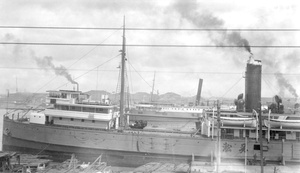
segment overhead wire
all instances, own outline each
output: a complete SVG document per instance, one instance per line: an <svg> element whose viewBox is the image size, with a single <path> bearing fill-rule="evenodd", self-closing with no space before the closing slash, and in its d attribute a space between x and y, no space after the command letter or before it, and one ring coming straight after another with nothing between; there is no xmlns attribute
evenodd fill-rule
<svg viewBox="0 0 300 173"><path fill-rule="evenodd" d="M113 44L115 43L109 44L89 43L61 43L41 42L0 42L0 44L5 45L21 45L40 46L90 46L115 47L119 47L123 45L121 44ZM128 44L127 47L154 47L173 48L200 48L198 47L205 48L243 48L246 46L240 45L195 45L175 44ZM300 48L300 45L251 45L251 48L273 48L292 49L296 49Z"/></svg>
<svg viewBox="0 0 300 173"><path fill-rule="evenodd" d="M181 74L185 73L192 74L210 74L215 75L213 74L231 75L239 75L242 73L240 72L217 72L199 71L160 71L155 70L155 72L160 73L177 73ZM50 71L50 68L46 68L28 67L10 67L0 66L0 70L3 69L15 69L30 70L45 69L49 69ZM84 69L80 68L76 69L72 69L68 68L68 71L90 71L90 69ZM300 74L300 73L280 73L286 76L299 76ZM134 70L136 72L151 73L153 73L153 71L141 70ZM103 70L99 70L97 71L115 72L119 70L117 70L101 69ZM264 75L274 75L277 73L272 73L269 72L265 73L261 73ZM132 70L127 70L130 72L134 71ZM92 71L96 71L98 70L94 70Z"/></svg>
<svg viewBox="0 0 300 173"><path fill-rule="evenodd" d="M259 32L263 31L272 32L296 32L300 31L300 29L296 28L239 28L241 29L235 28L224 29L222 28L197 28L195 29L189 28L134 28L126 28L126 30L130 30L137 31L137 30L144 31L148 30L151 31L240 31L255 32L259 31ZM59 27L61 26L55 27L31 26L0 26L0 28L5 29L38 29L73 30L113 30L117 31L123 28L103 27ZM0 44L33 45L47 45L60 46L58 45L67 46L96 46L88 52L84 56L80 58L69 67L76 63L91 52L98 46L121 46L121 44L110 44L78 43L41 43L19 42L0 42ZM204 47L210 48L221 47L225 48L244 47L244 46L220 45L172 45L162 44L158 45L146 44L129 44L128 47L165 47L169 48L188 47ZM300 48L300 46L296 45L252 45L251 48ZM214 74L236 74L238 73L215 72L199 72L197 73ZM150 86L145 80L138 72L142 72L143 71L138 71L133 67L131 63L129 63L133 68L146 83ZM164 72L167 73L192 73L190 72ZM300 75L298 74L285 74L288 75ZM88 71L88 73L96 68ZM32 68L27 68L30 69ZM268 73L271 74L273 73Z"/></svg>
<svg viewBox="0 0 300 173"><path fill-rule="evenodd" d="M300 29L298 28L152 28L132 27L127 27L126 30L131 31L159 31L228 31L253 32L296 32L300 31ZM55 30L122 30L122 28L112 27L85 27L57 26L26 26L2 25L1 24L0 29L34 29Z"/></svg>

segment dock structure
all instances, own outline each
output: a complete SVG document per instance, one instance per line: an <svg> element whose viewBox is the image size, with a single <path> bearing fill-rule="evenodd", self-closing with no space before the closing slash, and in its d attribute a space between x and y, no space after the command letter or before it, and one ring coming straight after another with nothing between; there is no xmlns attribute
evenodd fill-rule
<svg viewBox="0 0 300 173"><path fill-rule="evenodd" d="M0 171L3 172L11 172L13 168L12 169L11 160L10 162L11 158L17 153L0 152Z"/></svg>

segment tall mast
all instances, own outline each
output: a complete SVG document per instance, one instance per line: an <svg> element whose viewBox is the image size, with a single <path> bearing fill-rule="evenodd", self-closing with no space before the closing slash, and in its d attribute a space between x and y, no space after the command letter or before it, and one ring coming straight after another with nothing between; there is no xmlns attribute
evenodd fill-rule
<svg viewBox="0 0 300 173"><path fill-rule="evenodd" d="M125 93L124 95L125 81L125 59L126 53L125 46L126 42L125 37L125 17L124 15L123 24L123 37L122 48L121 53L122 51L121 62L121 84L120 101L120 125L121 127L125 127L126 125L126 118L124 116L124 99Z"/></svg>
<svg viewBox="0 0 300 173"><path fill-rule="evenodd" d="M155 82L155 75L156 73L154 71L154 76L152 88L151 96L151 100L150 100L152 103L153 99L153 95Z"/></svg>
<svg viewBox="0 0 300 173"><path fill-rule="evenodd" d="M18 93L18 86L17 75L16 78L16 93Z"/></svg>

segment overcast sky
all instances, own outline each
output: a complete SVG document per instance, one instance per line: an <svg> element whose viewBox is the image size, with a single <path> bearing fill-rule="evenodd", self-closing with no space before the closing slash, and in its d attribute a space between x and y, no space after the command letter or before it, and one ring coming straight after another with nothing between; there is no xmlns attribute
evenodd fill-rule
<svg viewBox="0 0 300 173"><path fill-rule="evenodd" d="M262 31L258 32L250 31L184 31L126 30L126 44L157 45L245 45L245 48L196 47L192 48L182 47L173 48L167 47L127 47L127 67L130 91L134 93L139 92L150 92L155 72L155 90L162 94L168 92L174 92L184 96L196 96L199 78L203 78L203 97L235 97L239 94L244 92L244 74L247 61L251 51L256 59L262 60L263 67L262 88L262 96L273 96L278 93L283 97L296 97L300 91L300 48L256 48L250 46L300 46L299 40L300 32ZM300 7L298 1L233 1L161 0L82 0L46 1L34 0L28 1L4 0L0 3L0 26L31 26L121 28L123 24L123 15L126 19L126 28L157 28L180 29L214 28L225 29L283 29L300 28L299 17ZM97 90L116 91L119 73L120 51L121 47L84 46L6 45L0 44L0 93L6 93L7 89L12 93L16 92L16 85L19 92L43 92L56 89L73 89L73 85L64 77L59 75L52 69L59 68L66 68L70 79L78 82L82 91ZM0 42L92 43L115 44L122 44L122 30L64 30L42 29L22 29L0 28Z"/></svg>

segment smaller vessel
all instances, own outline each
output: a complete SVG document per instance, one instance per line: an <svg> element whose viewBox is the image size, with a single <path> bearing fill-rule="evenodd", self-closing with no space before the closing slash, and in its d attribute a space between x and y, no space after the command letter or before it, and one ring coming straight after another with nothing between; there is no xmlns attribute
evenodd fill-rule
<svg viewBox="0 0 300 173"><path fill-rule="evenodd" d="M135 105L135 108L131 109L126 115L128 115L130 126L132 128L137 128L141 129L146 128L146 129L165 130L188 131L196 131L196 124L203 116L204 108L192 107L179 107L169 103L165 104L151 103L153 104L147 103L148 104L142 103Z"/></svg>

